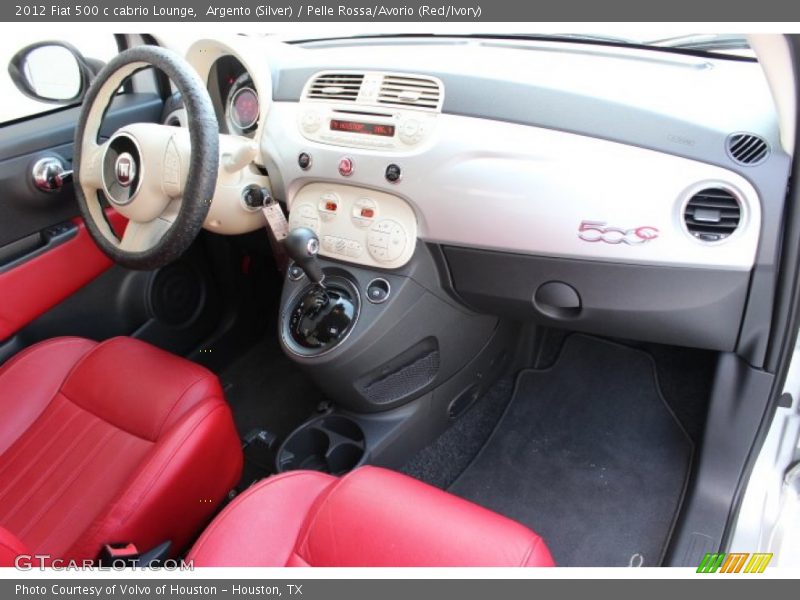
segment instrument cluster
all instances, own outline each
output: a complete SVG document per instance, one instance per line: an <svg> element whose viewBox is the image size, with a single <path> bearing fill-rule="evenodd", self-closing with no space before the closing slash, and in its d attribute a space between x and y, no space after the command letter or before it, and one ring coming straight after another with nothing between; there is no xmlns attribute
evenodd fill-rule
<svg viewBox="0 0 800 600"><path fill-rule="evenodd" d="M259 96L251 75L240 61L232 55L226 55L218 59L213 65L209 78L209 87L216 104L221 133L226 133L254 137L261 114L261 108Z"/></svg>

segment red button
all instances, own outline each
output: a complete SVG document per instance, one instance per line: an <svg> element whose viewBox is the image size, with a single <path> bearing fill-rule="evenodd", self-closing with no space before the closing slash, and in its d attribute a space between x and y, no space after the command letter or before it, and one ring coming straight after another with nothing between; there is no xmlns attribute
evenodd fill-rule
<svg viewBox="0 0 800 600"><path fill-rule="evenodd" d="M344 157L340 159L338 169L341 176L347 177L353 174L354 168L353 162L350 158Z"/></svg>
<svg viewBox="0 0 800 600"><path fill-rule="evenodd" d="M370 208L362 208L360 214L361 217L366 218L373 218L374 216L374 210Z"/></svg>
<svg viewBox="0 0 800 600"><path fill-rule="evenodd" d="M331 201L327 202L326 201L325 207L327 211L336 211L337 209L337 204L334 202L329 202Z"/></svg>

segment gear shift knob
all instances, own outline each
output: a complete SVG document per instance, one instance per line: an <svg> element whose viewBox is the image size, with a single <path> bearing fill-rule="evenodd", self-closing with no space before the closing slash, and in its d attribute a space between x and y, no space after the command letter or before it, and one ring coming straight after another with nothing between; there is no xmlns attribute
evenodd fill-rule
<svg viewBox="0 0 800 600"><path fill-rule="evenodd" d="M303 270L310 281L321 286L324 279L324 274L317 257L319 250L319 240L315 232L309 228L303 227L298 227L290 231L284 242L284 246L290 258Z"/></svg>

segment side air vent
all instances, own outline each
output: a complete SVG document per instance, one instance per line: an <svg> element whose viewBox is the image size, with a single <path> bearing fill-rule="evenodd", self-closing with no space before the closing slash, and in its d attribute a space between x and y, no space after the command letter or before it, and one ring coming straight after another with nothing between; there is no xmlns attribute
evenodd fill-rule
<svg viewBox="0 0 800 600"><path fill-rule="evenodd" d="M362 83L364 78L364 74L336 73L325 73L318 76L311 84L308 89L307 98L312 99L317 99L340 102L354 102L357 100Z"/></svg>
<svg viewBox="0 0 800 600"><path fill-rule="evenodd" d="M442 95L439 83L433 79L412 76L386 75L382 81L378 95L377 102L380 104L437 110L440 105Z"/></svg>
<svg viewBox="0 0 800 600"><path fill-rule="evenodd" d="M759 136L752 134L740 133L729 136L727 140L727 151L732 160L740 165L751 166L757 165L765 160L769 154L769 147L766 141Z"/></svg>
<svg viewBox="0 0 800 600"><path fill-rule="evenodd" d="M684 211L684 220L688 232L701 241L714 242L722 240L730 236L739 226L741 219L741 206L739 200L730 192L721 188L707 188L696 193L689 199Z"/></svg>

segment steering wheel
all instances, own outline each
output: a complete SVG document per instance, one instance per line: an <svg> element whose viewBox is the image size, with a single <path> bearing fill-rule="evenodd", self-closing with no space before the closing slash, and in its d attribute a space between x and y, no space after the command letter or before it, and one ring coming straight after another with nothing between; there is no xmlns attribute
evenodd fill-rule
<svg viewBox="0 0 800 600"><path fill-rule="evenodd" d="M76 133L73 164L76 175L76 196L89 233L103 252L116 262L128 268L148 270L166 265L181 255L197 237L208 214L216 188L219 166L219 127L211 100L203 82L193 68L176 52L153 46L139 46L121 52L100 71L90 86L82 106ZM188 129L150 123L136 123L119 128L105 143L98 140L106 110L125 79L148 67L158 68L168 76L180 92L188 114ZM129 220L123 236L118 237L111 226L102 201L104 195L110 206Z"/></svg>

